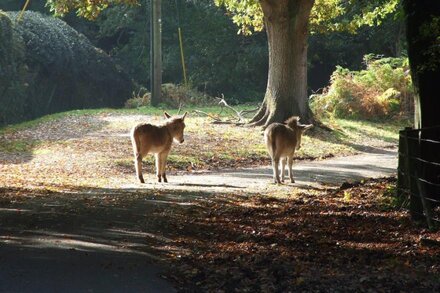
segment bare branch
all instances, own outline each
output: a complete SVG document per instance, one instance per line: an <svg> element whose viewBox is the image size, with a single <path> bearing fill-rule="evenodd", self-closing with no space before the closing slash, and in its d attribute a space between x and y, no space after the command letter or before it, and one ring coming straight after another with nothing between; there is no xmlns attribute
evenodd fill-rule
<svg viewBox="0 0 440 293"><path fill-rule="evenodd" d="M245 122L241 122L227 121L213 121L212 124L225 124L230 125L241 126L246 124Z"/></svg>
<svg viewBox="0 0 440 293"><path fill-rule="evenodd" d="M180 115L182 109L184 105L184 103L180 101L179 104L178 112L177 115Z"/></svg>
<svg viewBox="0 0 440 293"><path fill-rule="evenodd" d="M227 103L225 99L224 94L221 94L221 98L219 97L215 97L218 103L221 107L219 113L215 115L198 110L194 110L193 112L206 116L214 120L211 124L232 124L238 126L246 124L246 120L245 115L251 113L256 112L259 108L247 110L238 111ZM222 119L220 118L222 113L229 111L235 115L231 116Z"/></svg>
<svg viewBox="0 0 440 293"><path fill-rule="evenodd" d="M222 121L219 118L212 115L206 112L198 110L193 110L194 113L201 114L206 116L214 120L215 123L217 121L218 122Z"/></svg>
<svg viewBox="0 0 440 293"><path fill-rule="evenodd" d="M242 116L248 114L253 113L259 110L260 106L256 107L258 108L247 110L241 110L240 113Z"/></svg>
<svg viewBox="0 0 440 293"><path fill-rule="evenodd" d="M228 109L229 109L237 115L237 120L239 121L243 121L245 120L241 113L236 110L227 103L224 97L224 94L221 94L222 97L220 98L215 98L219 100L218 104L222 106L222 108L225 107Z"/></svg>

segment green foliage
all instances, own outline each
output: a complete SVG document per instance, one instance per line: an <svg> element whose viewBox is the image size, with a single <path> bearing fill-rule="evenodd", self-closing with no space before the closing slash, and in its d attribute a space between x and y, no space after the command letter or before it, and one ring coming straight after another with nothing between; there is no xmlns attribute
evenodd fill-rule
<svg viewBox="0 0 440 293"><path fill-rule="evenodd" d="M246 0L242 1L228 0L213 0L217 6L224 6L228 11L232 13L232 21L240 27L239 33L242 33L246 35L252 34L254 32L262 31L264 24L263 17L263 13L261 9L260 2L256 0Z"/></svg>
<svg viewBox="0 0 440 293"><path fill-rule="evenodd" d="M73 1L69 0L47 0L47 4L50 8L51 12L58 16L63 16L70 11L76 11L77 15L83 17L90 19L96 19L100 14L104 10L113 4L128 4L133 5L139 2L136 0L92 0L94 1L86 0L77 0Z"/></svg>
<svg viewBox="0 0 440 293"><path fill-rule="evenodd" d="M213 5L210 0L205 0L194 2L183 2L176 8L174 1L163 1L163 33L162 37L163 71L163 82L178 84L183 80L177 31L178 27L176 9L179 9L186 64L190 87L209 95L219 95L223 93L229 101L235 100L246 101L255 100L263 95L267 80L267 44L266 35L262 33L256 34L250 38L236 34L236 28L229 18L225 16L223 11ZM107 49L115 60L122 64L130 75L141 84L149 86L150 63L149 46L149 20L145 16L150 7L141 2L141 6L116 6L108 9L95 21L99 28L99 32L93 36L96 43Z"/></svg>
<svg viewBox="0 0 440 293"><path fill-rule="evenodd" d="M8 11L18 11L22 9L26 1L8 0L1 0L0 7L1 10ZM28 5L27 10L38 11L44 13L49 13L49 9L45 7L46 3L46 0L31 0Z"/></svg>
<svg viewBox="0 0 440 293"><path fill-rule="evenodd" d="M366 66L366 70L356 71L351 71L342 67L338 66L331 78L331 85L325 89L323 94L312 96L311 106L315 113L318 117L333 116L337 117L352 118L380 119L401 114L401 105L403 101L413 100L413 95L411 78L408 72L408 58L378 58L372 55L366 55L364 59Z"/></svg>
<svg viewBox="0 0 440 293"><path fill-rule="evenodd" d="M254 35L246 37L236 34L237 29L230 19L231 13L225 14L223 9L215 6L212 0L199 0L197 1L178 1L187 69L191 87L204 94L219 96L223 92L229 103L250 101L259 99L263 96L267 80L267 41L265 33L255 33L255 28L249 27ZM350 9L346 6L344 11L330 9L331 1L316 1L313 13L311 20L320 19L319 28L316 22L312 26L312 31L317 33L311 37L309 48L309 84L311 89L321 88L325 85L336 64L352 69L360 69L360 61L365 53L370 52L392 56L397 55L402 51L401 36L401 24L389 16L380 27L366 27L359 29L357 34L340 33L324 34L318 33L329 30L329 24L335 21L336 17L345 11L351 15L360 14L362 6L359 1L354 1ZM109 5L93 23L70 14L64 19L76 29L90 38L94 45L103 49L138 83L148 87L149 83L149 20L147 16L149 2L140 1L139 5ZM175 1L163 1L163 79L165 83L179 84L183 81L178 44L176 5ZM22 5L12 0L4 0L0 5L1 9L19 9ZM29 8L44 11L44 0L32 0ZM244 1L239 5L243 8L252 4L260 9L258 1ZM133 107L143 104L142 99L134 99L127 102ZM72 1L57 1L65 4Z"/></svg>
<svg viewBox="0 0 440 293"><path fill-rule="evenodd" d="M0 120L1 124L11 123L40 116L44 114L74 108L83 108L103 106L122 106L125 99L132 94L133 85L128 77L110 59L105 53L97 49L82 35L78 33L61 20L50 17L46 17L38 13L26 12L21 22L16 20L18 13L10 12L0 16L1 26L0 37L1 43L0 67L0 79L1 101Z"/></svg>
<svg viewBox="0 0 440 293"><path fill-rule="evenodd" d="M313 32L322 32L349 31L353 33L362 26L366 25L370 26L379 25L386 16L395 12L398 7L400 0L376 0L372 1L354 0L347 1L345 0L316 0L312 10L310 18L310 30ZM252 0L240 1L242 0L214 0L217 5L225 7L232 15L232 19L240 28L240 32L246 34L250 34L255 31L262 31L264 23L264 16L261 8L260 1ZM264 1L268 3L271 1Z"/></svg>
<svg viewBox="0 0 440 293"><path fill-rule="evenodd" d="M400 195L397 191L396 182L394 182L390 184L387 184L385 189L381 197L379 198L378 199L384 210L406 209L409 208L409 197L405 195Z"/></svg>
<svg viewBox="0 0 440 293"><path fill-rule="evenodd" d="M311 21L312 31L336 31L345 30L354 31L364 25L378 25L389 14L394 12L398 6L400 0L376 0L372 1L354 0L316 0L311 15ZM257 31L262 31L264 24L264 16L261 6L261 2L256 0L213 0L216 5L225 7L231 14L232 19L240 28L240 32L247 34ZM66 0L47 0L47 4L56 15L64 15L74 9L78 15L91 19L96 19L101 12L113 4L118 4L139 5L142 1L132 0L78 0L74 1Z"/></svg>
<svg viewBox="0 0 440 293"><path fill-rule="evenodd" d="M14 33L12 19L6 14L0 11L0 125L9 122L15 122L19 121L25 117L24 108L25 108L26 90L27 84L25 79L26 67L23 61L24 61L25 54L23 40Z"/></svg>
<svg viewBox="0 0 440 293"><path fill-rule="evenodd" d="M440 66L440 16L433 16L428 19L420 26L419 31L419 38L422 40L427 40L432 39L432 36L436 36L434 41L428 46L423 50L421 58L426 61L418 66L417 70L421 72L426 71L436 71Z"/></svg>

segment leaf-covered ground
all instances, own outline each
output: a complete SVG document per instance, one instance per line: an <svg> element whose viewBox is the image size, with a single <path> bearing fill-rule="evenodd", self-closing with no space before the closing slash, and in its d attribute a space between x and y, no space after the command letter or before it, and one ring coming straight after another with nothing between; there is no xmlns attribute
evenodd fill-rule
<svg viewBox="0 0 440 293"><path fill-rule="evenodd" d="M0 239L2 245L17 247L17 255L34 246L33 256L39 257L38 250L51 249L71 255L100 255L104 252L163 260L170 269L162 275L181 292L437 292L440 288L440 232L430 232L411 221L406 210L394 207L392 192L395 178L366 181L349 188L324 190L303 190L295 193L283 192L276 194L251 194L240 191L233 193L210 193L202 191L172 191L140 189L119 189L71 188L62 192L40 189L1 188ZM125 272L127 265L119 261L118 265L120 273Z"/></svg>
<svg viewBox="0 0 440 293"><path fill-rule="evenodd" d="M260 292L299 292L432 292L440 290L440 234L429 232L416 226L410 221L406 212L389 206L391 198L388 189L396 182L392 179L371 180L354 188L332 192L305 192L289 199L260 196L242 197L226 197L222 200L201 202L197 206L175 209L171 212L161 211L157 214L171 235L177 238L177 244L187 252L176 256L179 260L175 266L178 275L169 275L185 290L197 290L213 292L223 291ZM432 239L436 243L433 247L428 244ZM348 199L346 195L348 191L352 196Z"/></svg>
<svg viewBox="0 0 440 293"><path fill-rule="evenodd" d="M434 292L440 290L440 233L428 231L410 220L407 211L399 207L393 194L394 178L367 181L351 186L308 189L285 185L281 188L274 186L263 192L235 189L225 192L208 191L194 185L182 190L165 189L158 185L139 186L134 183L131 147L128 135L129 129L138 122L148 119L159 121L161 117L148 117L143 112L111 111L62 114L23 125L4 128L0 132L0 216L1 228L0 243L20 249L24 247L65 249L69 251L107 251L162 259L171 268L164 276L181 291L226 292L240 291L245 292ZM169 163L176 176L181 172L255 166L269 163L260 129L214 125L201 116L188 119L185 144L175 146ZM304 139L299 158L318 159L396 146L398 125L338 120L333 133L317 129L311 132ZM149 174L148 181L153 178L151 160L145 172Z"/></svg>
<svg viewBox="0 0 440 293"><path fill-rule="evenodd" d="M136 123L148 121L159 122L164 118L150 114L158 115L157 110L143 109L145 110L111 110L73 111L66 114L57 114L39 119L30 123L0 129L0 170L2 174L2 183L7 186L26 187L74 185L79 186L108 187L118 187L120 182L133 181L134 167L129 132ZM189 172L266 165L270 163L263 141L261 129L226 125L214 125L206 117L197 117L194 113L190 113L187 123L185 144L174 144L173 149L168 161L168 166L171 171ZM356 153L368 149L391 147L396 146L399 124L389 124L338 120L334 127L337 131L331 132L316 128L310 131L303 139L303 146L297 155L297 159L319 159ZM152 175L154 169L152 156L146 158L145 173Z"/></svg>

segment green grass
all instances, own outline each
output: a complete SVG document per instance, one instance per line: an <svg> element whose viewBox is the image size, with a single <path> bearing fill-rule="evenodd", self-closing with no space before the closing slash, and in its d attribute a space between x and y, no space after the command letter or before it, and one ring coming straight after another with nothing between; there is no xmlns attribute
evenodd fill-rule
<svg viewBox="0 0 440 293"><path fill-rule="evenodd" d="M78 110L74 110L46 115L32 120L10 125L0 126L0 135L3 135L7 133L11 133L25 129L32 128L44 123L58 120L67 117L71 117L76 116L78 117L88 115L95 115L105 113L116 112L120 110L109 109L103 108L105 109L94 109Z"/></svg>
<svg viewBox="0 0 440 293"><path fill-rule="evenodd" d="M409 206L409 198L405 196L399 195L397 193L397 188L395 183L391 183L393 184L387 184L386 188L380 198L378 198L378 202L379 202L383 210L387 211L389 210L393 210L403 208L408 208Z"/></svg>
<svg viewBox="0 0 440 293"><path fill-rule="evenodd" d="M129 109L125 108L117 109L106 108L74 110L46 115L32 120L23 122L16 124L0 126L0 135L34 127L44 123L54 121L68 117L79 117L89 115L93 115L108 114L112 113L117 114L131 114L154 115L163 115L164 110L165 111L172 115L177 115L178 111L177 109L169 109L165 107L160 107L145 106L134 109ZM182 114L186 111L191 112L195 110L199 110L208 113L216 114L220 112L220 106L208 107L200 107L192 106L182 109L181 114ZM238 105L233 107L239 111L252 109L256 107L255 105L248 105ZM225 117L231 114L230 110L225 109L221 114L220 117Z"/></svg>
<svg viewBox="0 0 440 293"><path fill-rule="evenodd" d="M368 137L378 139L385 140L383 141L393 143L397 142L399 130L403 129L408 126L411 126L411 122L407 120L394 120L379 122L370 121L354 120L340 119L336 119L336 122L343 131L342 135L346 135L350 137L355 139Z"/></svg>
<svg viewBox="0 0 440 293"><path fill-rule="evenodd" d="M0 152L8 154L17 153L33 153L35 149L36 148L42 144L44 142L37 140L26 140L22 139L14 140L2 140L4 139L0 140Z"/></svg>

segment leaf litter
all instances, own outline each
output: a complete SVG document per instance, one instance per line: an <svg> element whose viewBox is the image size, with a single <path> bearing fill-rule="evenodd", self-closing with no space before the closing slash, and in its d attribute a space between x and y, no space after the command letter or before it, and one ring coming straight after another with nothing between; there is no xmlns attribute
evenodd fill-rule
<svg viewBox="0 0 440 293"><path fill-rule="evenodd" d="M78 217L85 223L81 227L92 224L98 231L113 231L107 240L120 241L121 246L144 250L159 256L172 267L165 277L176 284L180 291L232 292L287 292L291 291L324 292L356 291L361 292L423 292L440 290L440 265L439 232L431 232L411 221L406 210L390 204L389 187L396 183L392 178L343 185L337 190L285 190L277 195L273 188L267 193L208 193L200 191L132 190L120 189L120 182L133 180L133 168L115 164L115 160L131 160L131 148L127 130L145 116L100 115L51 121L32 128L2 135L2 139L12 142L20 140L39 141L28 150L0 152L0 170L1 174L0 203L2 207L17 214L8 215L2 223L16 224L16 229L28 229L63 227ZM201 120L197 120L188 130L189 137L198 141L192 145L176 146L176 153L193 156L199 152L206 154L202 165L195 164L193 168L212 168L239 167L265 164L269 162L262 149L246 155L242 152L222 157L223 149L236 147L239 141L223 124L211 130L212 140L199 138ZM216 138L215 133L220 133L230 139L226 145ZM251 130L244 128L239 135L250 135ZM254 135L249 144L256 144L259 135ZM105 237L99 234L99 241L105 242ZM115 231L126 231L122 236ZM243 149L252 148L246 144Z"/></svg>

